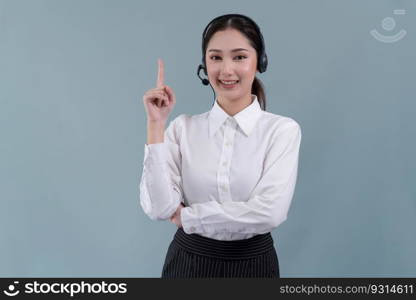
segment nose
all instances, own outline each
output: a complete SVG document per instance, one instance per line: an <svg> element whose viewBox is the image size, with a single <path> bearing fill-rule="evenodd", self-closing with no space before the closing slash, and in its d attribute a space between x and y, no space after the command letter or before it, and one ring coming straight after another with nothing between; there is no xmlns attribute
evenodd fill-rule
<svg viewBox="0 0 416 300"><path fill-rule="evenodd" d="M232 62L227 59L224 59L221 65L221 73L225 75L228 75L233 73L232 70L233 69Z"/></svg>

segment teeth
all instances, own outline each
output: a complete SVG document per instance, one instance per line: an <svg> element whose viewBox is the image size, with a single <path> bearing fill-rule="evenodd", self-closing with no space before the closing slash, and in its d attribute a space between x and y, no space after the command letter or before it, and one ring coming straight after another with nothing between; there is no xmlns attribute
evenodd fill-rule
<svg viewBox="0 0 416 300"><path fill-rule="evenodd" d="M223 81L221 80L222 83L228 85L226 84L230 85L235 83L238 81Z"/></svg>

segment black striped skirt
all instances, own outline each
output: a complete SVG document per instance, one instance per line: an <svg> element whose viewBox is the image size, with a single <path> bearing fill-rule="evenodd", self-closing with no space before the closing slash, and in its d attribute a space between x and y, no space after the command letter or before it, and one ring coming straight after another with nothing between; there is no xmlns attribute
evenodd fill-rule
<svg viewBox="0 0 416 300"><path fill-rule="evenodd" d="M196 234L188 234L184 232L182 228L178 228L173 239L168 248L162 272L161 278L239 278L244 277L267 278L280 278L278 257L274 245L273 239L270 233L257 235L247 239L227 241L217 240L209 238Z"/></svg>

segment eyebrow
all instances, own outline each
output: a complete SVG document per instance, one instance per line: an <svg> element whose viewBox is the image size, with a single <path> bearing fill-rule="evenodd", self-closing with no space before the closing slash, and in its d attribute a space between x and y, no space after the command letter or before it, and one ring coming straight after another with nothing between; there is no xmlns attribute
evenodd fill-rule
<svg viewBox="0 0 416 300"><path fill-rule="evenodd" d="M232 52L245 51L249 51L249 50L242 48L237 48L230 51ZM212 49L208 50L208 52L222 52L222 50L216 49Z"/></svg>

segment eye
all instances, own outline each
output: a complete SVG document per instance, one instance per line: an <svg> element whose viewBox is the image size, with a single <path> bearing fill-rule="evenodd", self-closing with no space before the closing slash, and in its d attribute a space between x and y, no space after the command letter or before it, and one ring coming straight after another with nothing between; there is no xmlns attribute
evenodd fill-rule
<svg viewBox="0 0 416 300"><path fill-rule="evenodd" d="M248 58L247 57L243 55L239 55L234 58L240 58L236 60L240 60ZM216 58L220 58L221 60L221 57L219 56L211 56L211 58L210 56L211 60L219 60Z"/></svg>

